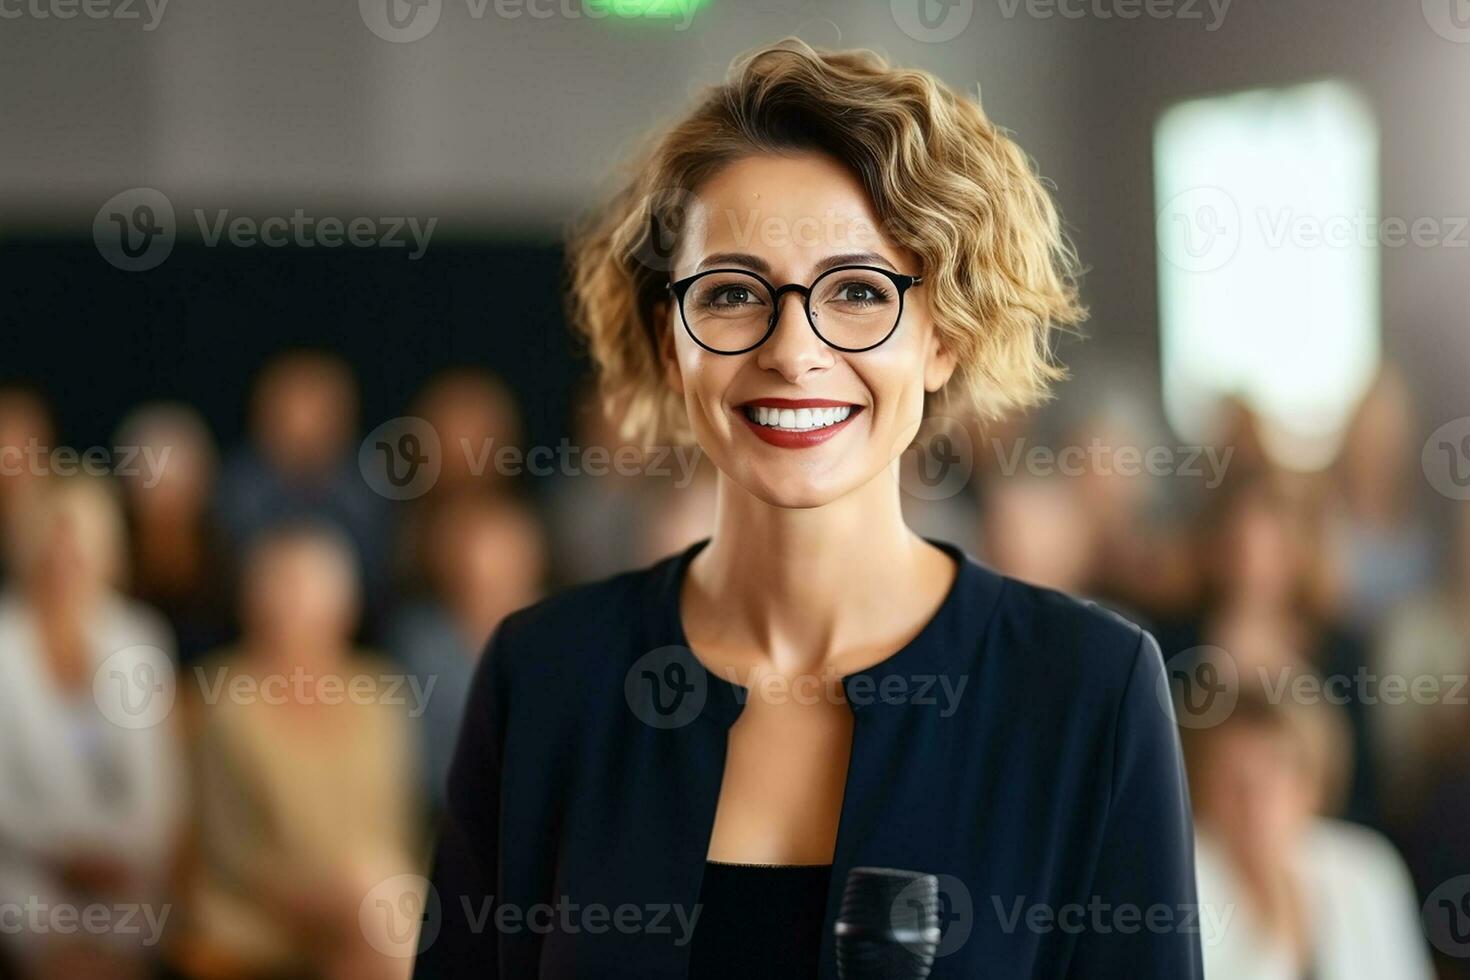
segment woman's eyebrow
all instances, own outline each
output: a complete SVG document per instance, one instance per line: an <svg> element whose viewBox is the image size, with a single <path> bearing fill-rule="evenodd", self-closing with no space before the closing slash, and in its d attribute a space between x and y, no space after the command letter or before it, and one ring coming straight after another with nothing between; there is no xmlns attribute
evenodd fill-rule
<svg viewBox="0 0 1470 980"><path fill-rule="evenodd" d="M770 264L758 256L748 253L722 252L708 255L701 260L695 271L724 266L740 266L768 276L772 273ZM876 265L897 272L896 268L886 257L874 252L857 252L834 255L821 260L813 267L815 273L819 274L833 268L846 265Z"/></svg>
<svg viewBox="0 0 1470 980"><path fill-rule="evenodd" d="M839 266L850 265L874 265L883 267L894 271L898 271L889 260L877 253L871 252L859 252L831 256L822 260L814 266L814 271L820 273Z"/></svg>
<svg viewBox="0 0 1470 980"><path fill-rule="evenodd" d="M695 269L702 270L715 267L735 265L745 267L764 275L771 275L771 265L754 254L726 252L707 255Z"/></svg>

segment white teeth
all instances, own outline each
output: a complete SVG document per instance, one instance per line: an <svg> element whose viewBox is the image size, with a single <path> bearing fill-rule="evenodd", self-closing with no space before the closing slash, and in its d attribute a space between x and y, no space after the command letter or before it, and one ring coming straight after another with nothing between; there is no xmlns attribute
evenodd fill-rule
<svg viewBox="0 0 1470 980"><path fill-rule="evenodd" d="M791 409L781 409L763 406L747 407L743 409L747 417L758 424L796 431L810 430L829 426L842 421L851 414L852 406Z"/></svg>

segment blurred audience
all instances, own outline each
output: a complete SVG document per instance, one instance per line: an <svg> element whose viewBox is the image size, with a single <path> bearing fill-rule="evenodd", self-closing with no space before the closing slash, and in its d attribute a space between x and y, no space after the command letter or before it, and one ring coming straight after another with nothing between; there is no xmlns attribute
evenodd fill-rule
<svg viewBox="0 0 1470 980"><path fill-rule="evenodd" d="M1360 673L1368 668L1369 652L1366 639L1335 616L1323 597L1323 560L1320 498L1303 478L1268 469L1236 473L1212 495L1200 515L1197 542L1203 601L1192 620L1159 627L1159 638L1166 655L1205 645L1227 651L1242 679L1277 684L1294 670L1314 670L1347 711L1349 740L1344 749L1354 761L1344 810L1346 817L1376 826L1379 820L1375 754L1368 732L1367 707Z"/></svg>
<svg viewBox="0 0 1470 980"><path fill-rule="evenodd" d="M259 533L285 521L322 520L343 530L352 542L370 614L377 612L388 597L389 530L387 502L369 487L358 466L356 381L347 365L331 354L293 351L270 362L255 382L250 413L251 444L230 454L221 475L217 501L219 519L235 555Z"/></svg>
<svg viewBox="0 0 1470 980"><path fill-rule="evenodd" d="M1447 753L1465 755L1464 724L1470 694L1470 590L1470 503L1459 506L1448 571L1443 584L1402 602L1386 618L1375 655L1375 673L1394 685L1371 709L1373 739L1382 757L1398 760L1398 764L1382 773L1383 796L1393 802L1395 817L1411 812L1425 790L1429 767Z"/></svg>
<svg viewBox="0 0 1470 980"><path fill-rule="evenodd" d="M1183 729L1196 823L1198 885L1206 976L1236 980L1385 980L1426 980L1433 975L1417 916L1418 902L1403 862L1384 838L1369 829L1321 816L1337 808L1331 798L1340 791L1343 776L1342 723L1327 703L1269 696L1269 688L1244 684L1232 712L1218 726Z"/></svg>
<svg viewBox="0 0 1470 980"><path fill-rule="evenodd" d="M718 495L715 470L696 448L631 445L589 383L579 389L557 475L508 480L494 463L497 449L524 446L521 411L503 380L485 369L457 368L433 377L407 411L432 425L442 445L440 478L423 497L391 503L371 490L358 465L357 381L331 354L291 352L269 363L253 388L249 446L232 449L219 471L209 425L187 405L144 404L118 426L116 480L56 476L47 455L57 439L44 398L24 386L0 386L0 517L6 529L0 583L0 902L166 901L181 881L185 899L167 942L169 963L188 978L403 978L402 933L377 913L403 890L381 887L421 868L476 662L502 618L556 587L602 577L676 553L711 532ZM1418 436L1404 381L1388 369L1364 399L1335 467L1322 474L1276 469L1245 401L1225 405L1210 478L1138 471L1144 453L1173 441L1127 397L1104 396L1082 413L956 424L928 461L911 452L901 465L906 509L917 532L963 544L1006 575L1095 599L1151 627L1168 658L1189 651L1228 658L1240 683L1238 704L1212 727L1183 730L1198 821L1201 897L1217 915L1204 921L1209 975L1233 980L1428 976L1415 905L1442 883L1470 872L1470 711L1470 504L1462 508L1446 574L1435 579L1427 524L1415 510ZM51 934L0 935L0 978L10 959L29 978L144 977L153 966L135 937ZM926 461L964 468L951 493L926 494L938 472L915 472ZM185 720L196 778L190 811L174 718ZM138 718L178 678L181 712ZM1374 829L1391 832L1416 876L1417 896L1394 849ZM358 636L381 637L391 661L357 648ZM1442 959L1442 977L1466 977L1465 960Z"/></svg>
<svg viewBox="0 0 1470 980"><path fill-rule="evenodd" d="M174 686L168 659L171 643L163 620L116 592L127 556L122 517L108 487L95 477L55 477L19 502L5 530L13 576L0 604L0 903L23 914L27 927L0 935L24 977L63 980L121 980L148 975L148 958L169 918L162 897L177 839L184 798L180 752L168 709ZM105 907L109 929L77 928L81 911L92 906ZM121 929L121 906L136 903L151 914L138 917L139 933ZM72 910L70 927L59 917Z"/></svg>
<svg viewBox="0 0 1470 980"><path fill-rule="evenodd" d="M506 615L539 599L548 569L540 525L526 506L505 495L468 492L439 506L425 531L432 595L408 605L391 622L387 647L408 674L433 687L424 711L417 721L423 754L422 774L431 807L442 809L447 776L474 667L494 629Z"/></svg>
<svg viewBox="0 0 1470 980"><path fill-rule="evenodd" d="M415 691L390 683L393 671L386 661L350 648L360 601L352 547L336 529L301 525L267 532L250 547L242 572L242 637L237 648L220 652L197 670L195 758L199 796L198 865L191 897L192 940L187 957L195 973L218 976L310 976L339 980L407 977L407 961L384 955L372 932L378 918L359 911L375 887L394 876L418 872L421 828L416 811L409 713L418 708Z"/></svg>
<svg viewBox="0 0 1470 980"><path fill-rule="evenodd" d="M0 385L0 522L9 522L24 496L45 474L45 468L35 466L38 452L47 451L53 446L55 437L49 408L40 394L29 386L12 383ZM5 558L0 556L0 582L4 582Z"/></svg>
<svg viewBox="0 0 1470 980"><path fill-rule="evenodd" d="M472 492L518 492L518 484L496 464L497 454L505 447L521 447L524 440L520 416L514 397L501 379L489 371L457 367L440 373L430 380L411 407L408 415L425 420L439 439L441 465L439 475L427 492L396 507L395 582L398 592L413 597L433 590L430 569L435 560L430 542L435 513L445 504Z"/></svg>
<svg viewBox="0 0 1470 980"><path fill-rule="evenodd" d="M1399 370L1385 366L1362 400L1352 420L1334 472L1335 496L1330 514L1330 545L1338 574L1336 598L1338 612L1359 627L1369 628L1395 603L1425 589L1433 575L1435 555L1432 535L1416 509L1421 437L1416 435L1416 417L1407 384Z"/></svg>
<svg viewBox="0 0 1470 980"><path fill-rule="evenodd" d="M174 631L180 660L185 666L229 639L231 594L224 545L213 522L212 505L217 461L213 438L202 417L187 405L159 403L141 407L125 419L114 438L114 446L125 453L126 461L117 474L123 491L133 544L129 580L129 593L163 613Z"/></svg>
<svg viewBox="0 0 1470 980"><path fill-rule="evenodd" d="M985 497L982 525L984 529L982 555L998 571L1030 583L1077 594L1085 594L1093 583L1095 552L1093 529L1079 503L1076 481L1047 479L1018 475L997 483Z"/></svg>
<svg viewBox="0 0 1470 980"><path fill-rule="evenodd" d="M593 385L585 382L577 391L571 410L571 445L577 449L580 462L576 470L560 473L550 483L547 494L548 526L557 585L562 586L599 579L634 566L643 552L640 541L647 523L654 515L652 485L657 479L648 472L653 453L620 435L617 411L607 411ZM664 453L663 467L673 466L672 450L656 449Z"/></svg>

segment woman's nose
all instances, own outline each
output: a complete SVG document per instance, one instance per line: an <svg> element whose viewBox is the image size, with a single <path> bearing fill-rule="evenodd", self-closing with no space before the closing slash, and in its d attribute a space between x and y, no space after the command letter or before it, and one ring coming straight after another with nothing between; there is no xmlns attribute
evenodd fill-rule
<svg viewBox="0 0 1470 980"><path fill-rule="evenodd" d="M788 293L777 300L777 320L773 333L758 350L758 363L760 367L776 371L788 380L794 381L808 371L831 365L833 352L816 334L808 320L802 297L795 293Z"/></svg>

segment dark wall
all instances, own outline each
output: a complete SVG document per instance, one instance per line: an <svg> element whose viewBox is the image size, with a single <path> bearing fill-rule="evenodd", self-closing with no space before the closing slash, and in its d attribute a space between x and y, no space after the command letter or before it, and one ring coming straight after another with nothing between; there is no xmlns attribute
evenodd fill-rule
<svg viewBox="0 0 1470 980"><path fill-rule="evenodd" d="M432 243L421 259L409 261L402 250L207 247L181 240L163 264L143 272L124 272L106 263L90 240L0 240L0 318L5 336L0 377L38 384L53 403L64 444L107 446L122 414L142 401L164 398L186 401L203 411L223 444L232 445L243 433L248 387L256 371L272 354L295 345L328 348L354 365L361 383L363 430L403 412L419 386L437 369L462 363L487 367L501 373L521 399L529 438L542 445L562 436L570 390L580 369L562 313L562 250L545 244Z"/></svg>

